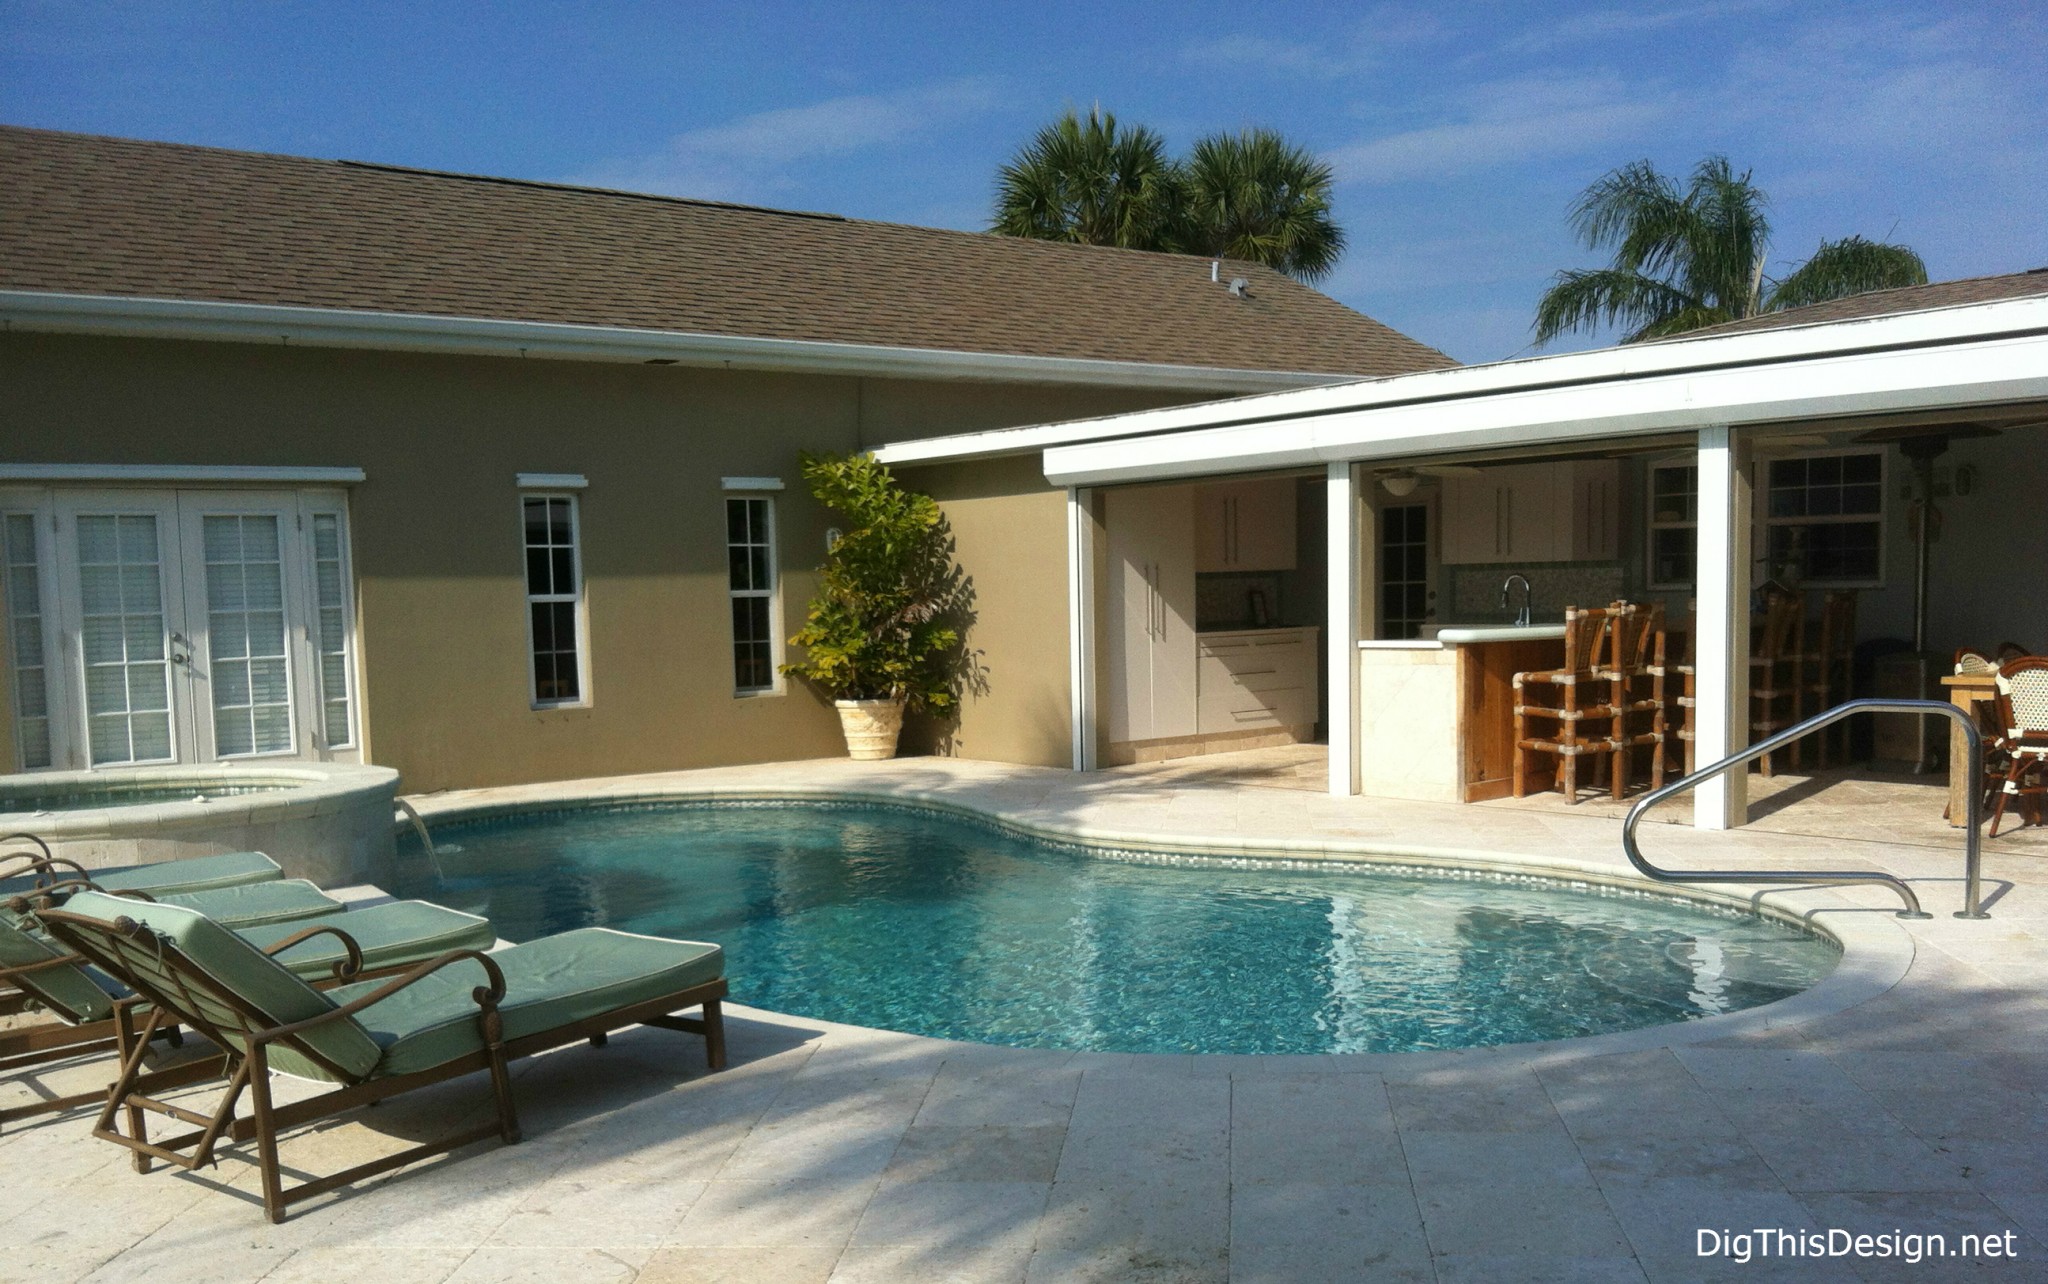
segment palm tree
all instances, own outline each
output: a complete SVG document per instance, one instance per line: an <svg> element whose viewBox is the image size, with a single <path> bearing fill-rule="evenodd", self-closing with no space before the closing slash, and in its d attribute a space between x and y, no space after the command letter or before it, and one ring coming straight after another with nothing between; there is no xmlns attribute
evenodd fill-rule
<svg viewBox="0 0 2048 1284"><path fill-rule="evenodd" d="M1612 267L1559 272L1539 303L1535 329L1539 346L1572 330L1593 330L1603 324L1629 327L1623 343L1672 335L1739 318L1876 289L1926 283L1926 265L1911 248L1853 237L1823 242L1812 256L1786 276L1772 280L1765 272L1769 233L1765 194L1752 183L1749 170L1737 176L1724 156L1713 155L1696 165L1686 191L1645 160L1626 165L1600 178L1575 200L1570 215L1573 228L1587 248L1614 248Z"/></svg>
<svg viewBox="0 0 2048 1284"><path fill-rule="evenodd" d="M1040 130L1031 142L999 170L995 232L1013 236L1140 249L1165 249L1179 205L1177 168L1167 156L1162 136L1143 126L1120 129L1115 118L1097 106L1083 122L1071 108L1058 120Z"/></svg>
<svg viewBox="0 0 2048 1284"><path fill-rule="evenodd" d="M1331 167L1268 128L1248 128L1236 134L1217 134L1197 141L1184 168L1182 185L1184 206L1180 239L1188 252L1257 262L1310 282L1326 276L1342 253L1346 235L1332 217L1330 195L1333 178Z"/></svg>

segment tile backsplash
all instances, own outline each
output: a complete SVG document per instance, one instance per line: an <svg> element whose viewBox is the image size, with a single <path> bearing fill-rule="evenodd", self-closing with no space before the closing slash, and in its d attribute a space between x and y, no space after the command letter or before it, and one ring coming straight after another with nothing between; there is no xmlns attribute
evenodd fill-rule
<svg viewBox="0 0 2048 1284"><path fill-rule="evenodd" d="M1441 568L1451 591L1439 597L1438 624L1480 624L1512 622L1522 597L1518 584L1506 609L1500 605L1501 586L1507 577L1518 572L1530 580L1532 617L1539 622L1561 620L1567 606L1603 606L1626 595L1626 569L1619 563L1564 563L1528 565L1454 565Z"/></svg>

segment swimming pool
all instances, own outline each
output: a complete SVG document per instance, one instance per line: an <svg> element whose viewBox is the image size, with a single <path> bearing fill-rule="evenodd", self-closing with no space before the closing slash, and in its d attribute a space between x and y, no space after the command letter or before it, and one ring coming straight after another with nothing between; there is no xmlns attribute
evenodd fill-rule
<svg viewBox="0 0 2048 1284"><path fill-rule="evenodd" d="M434 825L438 862L413 845L401 857L399 892L489 916L514 941L587 924L716 941L725 947L734 1000L777 1012L931 1036L1016 1046L1131 1052L1272 1053L1389 1052L1470 1047L1600 1034L1731 1012L1788 997L1824 979L1841 956L1832 942L1779 921L1666 896L1472 872L1452 876L1347 863L1227 861L1094 851L1021 837L976 821L911 808L861 804L699 802L563 810Z"/></svg>

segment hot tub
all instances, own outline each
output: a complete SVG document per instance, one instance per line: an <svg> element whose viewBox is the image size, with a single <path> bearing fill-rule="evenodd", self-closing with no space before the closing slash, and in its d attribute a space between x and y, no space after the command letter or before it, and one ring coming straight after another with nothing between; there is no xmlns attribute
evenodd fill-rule
<svg viewBox="0 0 2048 1284"><path fill-rule="evenodd" d="M398 773L383 767L308 763L182 766L0 775L0 834L29 833L47 842L56 854L93 869L245 850L264 851L282 866L286 874L327 886L386 881L393 869L393 823Z"/></svg>

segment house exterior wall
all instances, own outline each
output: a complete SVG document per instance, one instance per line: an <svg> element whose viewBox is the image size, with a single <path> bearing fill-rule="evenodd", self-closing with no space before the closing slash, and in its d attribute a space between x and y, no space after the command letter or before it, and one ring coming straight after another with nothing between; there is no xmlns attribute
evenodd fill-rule
<svg viewBox="0 0 2048 1284"><path fill-rule="evenodd" d="M830 518L801 491L799 450L847 450L885 440L1137 408L1176 399L1169 393L1009 385L957 385L750 372L15 333L0 337L0 460L17 463L361 466L368 480L349 489L366 759L400 769L407 792L842 753L833 712L810 691L734 698L721 476L778 476L777 535L783 636L799 625ZM954 735L951 752L1046 762L1041 721L1065 734L1064 547L1058 493L996 464L933 471L961 537L961 556L980 588L992 686ZM579 496L590 640L588 708L531 709L517 472L583 473L590 484Z"/></svg>
<svg viewBox="0 0 2048 1284"><path fill-rule="evenodd" d="M954 756L1051 766L1072 765L1066 493L1045 483L1037 454L1022 457L899 471L904 484L938 498L956 537L956 559L971 578L977 621L968 639L974 665L986 680L986 688L966 694L954 726L914 723L910 730L913 746Z"/></svg>

